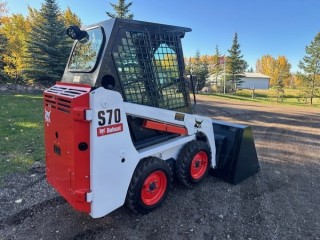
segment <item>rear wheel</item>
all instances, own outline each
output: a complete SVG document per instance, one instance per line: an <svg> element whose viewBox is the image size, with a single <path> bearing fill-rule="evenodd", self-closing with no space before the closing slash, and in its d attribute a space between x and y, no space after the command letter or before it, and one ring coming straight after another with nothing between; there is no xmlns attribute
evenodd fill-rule
<svg viewBox="0 0 320 240"><path fill-rule="evenodd" d="M179 155L177 162L177 176L180 181L186 186L191 188L199 183L207 176L208 170L210 166L211 156L211 151L207 143L200 141L193 140L185 145L182 149Z"/></svg>
<svg viewBox="0 0 320 240"><path fill-rule="evenodd" d="M164 161L155 157L149 157L142 160L138 165L133 175L127 194L126 200L126 204L130 210L136 213L140 213L145 214L151 211L160 205L166 198L172 183L172 171L169 165Z"/></svg>

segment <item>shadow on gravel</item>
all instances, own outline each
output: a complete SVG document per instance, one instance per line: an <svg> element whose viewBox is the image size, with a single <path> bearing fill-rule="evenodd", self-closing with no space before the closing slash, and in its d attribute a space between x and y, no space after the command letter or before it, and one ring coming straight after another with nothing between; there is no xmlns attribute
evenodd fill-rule
<svg viewBox="0 0 320 240"><path fill-rule="evenodd" d="M44 211L48 206L53 207L66 203L66 201L61 197L56 197L56 198L48 200L45 201L36 205L34 205L30 208L24 209L21 211L5 219L0 221L0 224L15 225L13 226L21 224L26 218L31 218L38 212Z"/></svg>

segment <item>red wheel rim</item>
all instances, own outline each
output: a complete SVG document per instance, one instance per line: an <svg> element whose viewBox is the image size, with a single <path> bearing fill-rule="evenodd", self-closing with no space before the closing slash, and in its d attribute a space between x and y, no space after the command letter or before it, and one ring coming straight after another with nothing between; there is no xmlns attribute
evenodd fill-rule
<svg viewBox="0 0 320 240"><path fill-rule="evenodd" d="M194 157L192 161L191 160L190 173L192 178L196 180L200 179L205 174L208 167L208 157L205 151L199 151Z"/></svg>
<svg viewBox="0 0 320 240"><path fill-rule="evenodd" d="M165 173L161 170L158 170L153 172L149 175L147 177L144 181L141 192L141 196L142 202L146 205L153 205L159 202L165 193L166 192L167 184L167 178Z"/></svg>

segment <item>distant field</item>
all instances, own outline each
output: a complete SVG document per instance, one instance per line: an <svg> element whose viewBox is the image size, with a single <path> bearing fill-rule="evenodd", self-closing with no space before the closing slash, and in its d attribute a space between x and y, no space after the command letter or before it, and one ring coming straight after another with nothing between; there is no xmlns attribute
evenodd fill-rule
<svg viewBox="0 0 320 240"><path fill-rule="evenodd" d="M277 101L274 95L273 90L255 90L254 93L254 98L252 98L252 90L248 89L244 89L242 90L238 90L237 94L214 94L215 96L227 98L231 99L242 100L257 102L274 103L278 102ZM282 104L286 104L300 106L310 106L310 104L306 104L300 96L300 90L296 89L285 89L284 92L283 100ZM313 99L313 105L316 107L320 107L320 98L317 98Z"/></svg>
<svg viewBox="0 0 320 240"><path fill-rule="evenodd" d="M1 108L0 115L0 142L1 140L0 149L0 178L7 174L12 172L23 171L35 161L43 161L44 157L43 131L42 108L42 95L19 95L1 94L0 97Z"/></svg>

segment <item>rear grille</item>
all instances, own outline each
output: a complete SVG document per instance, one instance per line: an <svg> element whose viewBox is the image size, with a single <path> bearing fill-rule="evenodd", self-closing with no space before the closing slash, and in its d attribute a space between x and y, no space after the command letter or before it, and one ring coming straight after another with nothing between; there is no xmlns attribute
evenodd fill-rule
<svg viewBox="0 0 320 240"><path fill-rule="evenodd" d="M75 97L87 92L87 91L80 89L69 88L60 86L54 86L50 88L45 92L57 94L70 97Z"/></svg>
<svg viewBox="0 0 320 240"><path fill-rule="evenodd" d="M54 96L45 94L44 96L45 98L45 105L52 108L59 110L66 113L70 113L71 109L71 100L69 100Z"/></svg>
<svg viewBox="0 0 320 240"><path fill-rule="evenodd" d="M63 112L68 113L70 113L72 108L72 99L80 96L88 92L90 90L88 89L86 90L82 88L72 87L66 86L56 85L46 90L44 96L45 106L56 109Z"/></svg>

